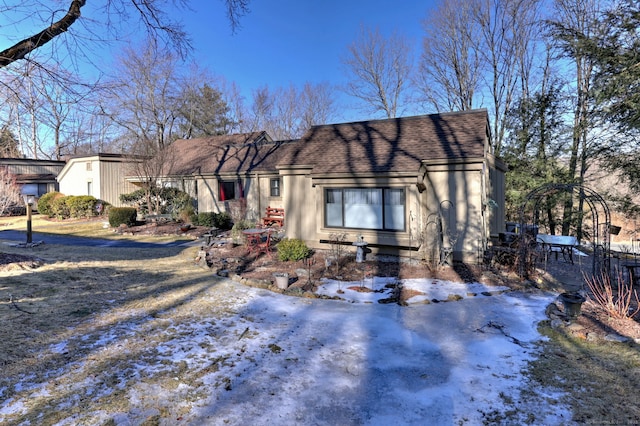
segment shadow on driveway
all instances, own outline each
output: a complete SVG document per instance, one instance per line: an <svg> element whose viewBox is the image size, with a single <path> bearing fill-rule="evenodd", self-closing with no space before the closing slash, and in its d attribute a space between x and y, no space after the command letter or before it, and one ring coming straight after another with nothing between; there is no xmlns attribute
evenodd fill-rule
<svg viewBox="0 0 640 426"><path fill-rule="evenodd" d="M65 236L33 232L32 237L33 242L43 241L46 244L53 244L79 246L100 247L129 248L153 248L172 247L187 246L195 244L198 240L174 241L154 243L144 242L138 242L125 239L115 240L85 237ZM26 231L4 230L0 232L0 240L6 240L19 242L23 243L26 242Z"/></svg>

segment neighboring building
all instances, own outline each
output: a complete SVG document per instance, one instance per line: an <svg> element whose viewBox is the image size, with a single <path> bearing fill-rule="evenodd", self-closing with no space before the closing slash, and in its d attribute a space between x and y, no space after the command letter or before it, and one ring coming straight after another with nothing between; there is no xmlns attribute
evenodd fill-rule
<svg viewBox="0 0 640 426"><path fill-rule="evenodd" d="M0 167L8 169L9 172L16 176L16 181L21 188L21 193L27 195L34 195L38 198L45 193L57 190L58 186L56 177L65 165L65 161L27 159L17 158L0 158Z"/></svg>
<svg viewBox="0 0 640 426"><path fill-rule="evenodd" d="M69 158L57 177L59 185L59 191L65 195L90 195L98 199L103 200L114 206L123 206L119 198L121 194L130 193L139 188L124 178L131 174L131 157L119 154L97 153L97 154L80 156Z"/></svg>
<svg viewBox="0 0 640 426"><path fill-rule="evenodd" d="M336 233L347 233L350 242L361 236L375 252L405 255L418 250L424 258L437 258L448 245L456 260L475 260L482 252L490 235L504 230L504 175L507 166L493 155L487 110L475 110L464 112L314 126L298 141L272 141L265 132L176 141L170 146L172 162L166 165L164 180L187 191L198 201L198 211L227 211L246 202L246 215L251 219L259 219L267 206L285 208L285 236L304 240L309 247L328 247L326 242Z"/></svg>

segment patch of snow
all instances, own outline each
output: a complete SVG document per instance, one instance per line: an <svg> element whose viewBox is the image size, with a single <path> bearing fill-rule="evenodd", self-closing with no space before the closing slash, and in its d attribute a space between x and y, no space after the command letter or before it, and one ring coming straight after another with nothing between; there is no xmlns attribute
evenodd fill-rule
<svg viewBox="0 0 640 426"><path fill-rule="evenodd" d="M547 404L547 398L561 398L561 394L549 389L534 389L539 398L521 397L521 390L533 387L521 373L537 355L540 336L536 327L555 294L503 292L507 288L433 280L403 280L403 287L424 293L424 299L447 299L451 294L462 296L461 302L422 304L418 297L410 307L377 303L378 299L390 297L386 285L396 280L376 277L363 283L371 289L384 291L367 293L347 289L364 284L324 281L320 293L340 297L344 300L307 299L287 296L231 283L212 287L210 297L226 308L208 317L199 316L174 318L170 325L164 320L148 316L132 318L84 341L80 335L74 343L94 349L91 358L54 374L42 386L47 386L58 407L71 407L81 394L87 409L59 421L59 425L86 423L138 424L160 413L159 424L256 425L368 425L481 424L494 416L515 424L533 420L535 424L570 423L571 413L567 407ZM29 401L47 397L31 383L23 383L21 397L0 402L0 424L7 416L24 412ZM120 412L106 412L100 400L117 388L126 395ZM91 363L96 354L123 360L121 370L101 369ZM161 335L161 339L145 345L148 337ZM92 372L80 377L80 369ZM53 346L64 349L65 341ZM498 417L512 411L512 417Z"/></svg>

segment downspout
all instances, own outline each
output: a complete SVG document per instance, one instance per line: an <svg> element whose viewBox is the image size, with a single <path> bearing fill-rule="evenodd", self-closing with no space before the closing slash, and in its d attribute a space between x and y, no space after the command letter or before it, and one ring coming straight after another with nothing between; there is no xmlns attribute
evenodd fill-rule
<svg viewBox="0 0 640 426"><path fill-rule="evenodd" d="M257 212L256 212L258 220L260 220L262 210L261 201L260 180L258 176L258 173L256 171L255 176L256 181L257 201Z"/></svg>

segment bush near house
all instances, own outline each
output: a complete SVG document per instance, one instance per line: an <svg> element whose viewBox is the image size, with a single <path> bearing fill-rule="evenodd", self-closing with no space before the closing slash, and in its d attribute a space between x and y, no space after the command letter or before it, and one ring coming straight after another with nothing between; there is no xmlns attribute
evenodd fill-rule
<svg viewBox="0 0 640 426"><path fill-rule="evenodd" d="M51 204L51 212L50 217L55 217L59 219L63 219L71 217L70 212L69 206L67 205L67 201L70 196L63 196L54 199Z"/></svg>
<svg viewBox="0 0 640 426"><path fill-rule="evenodd" d="M108 217L110 226L113 227L117 227L123 224L130 226L135 225L137 216L137 210L132 207L112 207L109 211Z"/></svg>
<svg viewBox="0 0 640 426"><path fill-rule="evenodd" d="M306 258L310 255L311 251L302 240L298 239L290 239L286 238L281 241L277 244L278 257L280 261L296 261L301 260Z"/></svg>
<svg viewBox="0 0 640 426"><path fill-rule="evenodd" d="M69 209L70 217L79 218L97 216L97 211L96 207L99 201L99 200L92 196L87 195L83 196L71 196L65 201Z"/></svg>
<svg viewBox="0 0 640 426"><path fill-rule="evenodd" d="M55 199L59 198L64 197L64 194L56 191L52 191L47 193L43 195L38 199L37 208L39 213L47 216L51 217L55 216L52 209L52 205Z"/></svg>
<svg viewBox="0 0 640 426"><path fill-rule="evenodd" d="M219 213L215 212L200 212L192 219L192 223L197 226L214 227L218 229L226 230L231 229L232 225L233 225L231 216L228 213L224 212Z"/></svg>
<svg viewBox="0 0 640 426"><path fill-rule="evenodd" d="M49 217L55 217L60 219L77 218L84 218L102 215L110 205L106 202L89 195L77 196L66 196L59 192L54 191L43 195L38 201L38 212ZM100 204L100 209L97 208Z"/></svg>
<svg viewBox="0 0 640 426"><path fill-rule="evenodd" d="M152 188L150 193L151 199L151 209L157 207L160 211L150 212L147 203L147 194L145 189L140 189L128 194L120 194L120 201L133 206L138 209L142 215L153 214L170 214L176 218L184 210L193 205L194 201L188 194L176 188Z"/></svg>

